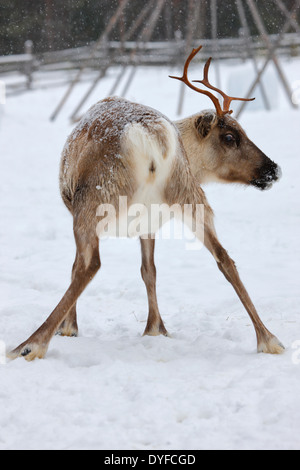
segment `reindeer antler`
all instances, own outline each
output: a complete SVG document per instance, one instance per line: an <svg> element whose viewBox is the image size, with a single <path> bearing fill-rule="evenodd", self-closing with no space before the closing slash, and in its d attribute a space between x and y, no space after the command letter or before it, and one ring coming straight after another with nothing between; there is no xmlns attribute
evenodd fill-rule
<svg viewBox="0 0 300 470"><path fill-rule="evenodd" d="M226 114L231 114L233 111L229 109L230 105L233 100L248 101L253 101L255 98L248 99L244 98L231 97L227 95L221 90L211 85L208 79L208 73L212 58L209 58L205 65L204 70L204 77L202 81L197 80L193 80L193 82L200 83L204 85L208 88L217 92L224 98L223 109L222 108L219 101L215 95L206 90L203 90L195 86L189 81L187 73L190 64L193 59L202 48L202 45L197 48L198 49L193 49L191 53L186 61L184 68L183 77L170 76L170 78L176 79L184 83L193 90L206 95L212 100L215 106L218 115L223 116Z"/></svg>

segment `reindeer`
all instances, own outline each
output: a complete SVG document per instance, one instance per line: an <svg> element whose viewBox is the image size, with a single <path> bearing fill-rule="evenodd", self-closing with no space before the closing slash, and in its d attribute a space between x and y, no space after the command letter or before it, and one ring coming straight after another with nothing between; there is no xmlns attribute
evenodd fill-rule
<svg viewBox="0 0 300 470"><path fill-rule="evenodd" d="M99 251L99 218L97 212L98 205L109 204L115 207L118 220L127 215L119 203L119 195L126 196L129 204L139 203L149 208L154 203L178 204L182 207L186 204L192 206L191 223L195 222L196 206L203 203L205 209L202 223L205 247L210 251L223 275L231 283L252 321L256 334L258 352L277 354L283 353L284 347L276 337L270 333L261 320L240 278L234 262L219 241L214 227L213 212L200 185L209 181L232 182L253 186L262 190L269 188L281 176L279 167L251 142L239 124L231 115L230 105L232 101L240 99L228 96L210 84L208 78L210 59L205 65L202 85L221 94L224 99L223 108L213 93L195 86L188 78L188 68L192 60L200 50L202 46L192 51L185 64L183 77L170 77L180 80L195 91L207 95L213 102L215 110L203 111L174 123L154 109L116 97L107 98L94 105L81 120L69 137L63 151L60 169L60 189L62 198L73 217L73 227L76 246L76 254L70 286L52 313L37 331L8 355L12 358L23 356L27 360L45 357L51 337L58 332L62 335L77 336L76 303L79 297L101 266ZM154 262L155 241L151 233L140 239L142 258L141 274L147 290L149 311L144 335L168 335L158 308L156 292L156 268ZM195 234L201 240L202 230L198 229Z"/></svg>

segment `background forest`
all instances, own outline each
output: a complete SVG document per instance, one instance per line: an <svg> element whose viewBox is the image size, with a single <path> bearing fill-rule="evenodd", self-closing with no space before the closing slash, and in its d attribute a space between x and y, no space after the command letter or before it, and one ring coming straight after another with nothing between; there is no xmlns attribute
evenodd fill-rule
<svg viewBox="0 0 300 470"><path fill-rule="evenodd" d="M120 0L57 0L0 0L0 55L23 53L25 40L29 39L33 41L35 53L53 50L65 49L85 45L99 37L109 19L118 6ZM176 31L180 31L185 37L189 2L189 0L167 0L163 12L157 25L153 36L153 40L164 40L173 39ZM223 37L235 37L239 35L240 25L236 9L235 0L218 1L218 36ZM265 1L257 0L256 2L269 34L279 33L284 21L284 15L275 6L272 0ZM114 33L116 41L122 38L122 33L146 3L140 0L131 0L128 5L122 21ZM211 23L210 19L211 1L203 0L201 4L201 13L197 29L199 38L211 38ZM253 35L257 33L255 26L251 22L251 15L245 5ZM284 5L289 9L293 6L294 0L284 0Z"/></svg>

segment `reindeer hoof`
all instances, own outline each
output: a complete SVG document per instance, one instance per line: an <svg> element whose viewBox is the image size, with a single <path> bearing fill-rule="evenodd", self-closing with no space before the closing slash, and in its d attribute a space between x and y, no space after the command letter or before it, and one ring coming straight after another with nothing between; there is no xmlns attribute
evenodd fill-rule
<svg viewBox="0 0 300 470"><path fill-rule="evenodd" d="M281 354L283 353L285 349L283 345L275 336L271 336L271 337L266 339L259 342L257 350L260 354L260 352L272 354Z"/></svg>
<svg viewBox="0 0 300 470"><path fill-rule="evenodd" d="M69 337L78 337L78 329L70 328L61 327L56 333L56 335L64 337L64 336Z"/></svg>
<svg viewBox="0 0 300 470"><path fill-rule="evenodd" d="M63 321L59 327L57 333L56 331L56 335L62 336L73 337L78 337L78 328L77 321L72 319L71 320L67 319Z"/></svg>
<svg viewBox="0 0 300 470"><path fill-rule="evenodd" d="M7 354L7 357L12 360L16 359L20 357L24 357L28 362L32 361L37 358L42 359L45 355L47 351L47 346L40 345L36 343L31 343L33 344L23 344L21 345L17 348Z"/></svg>
<svg viewBox="0 0 300 470"><path fill-rule="evenodd" d="M160 325L147 325L147 326L143 334L143 336L157 336L162 335L167 337L171 337L163 324L158 324Z"/></svg>

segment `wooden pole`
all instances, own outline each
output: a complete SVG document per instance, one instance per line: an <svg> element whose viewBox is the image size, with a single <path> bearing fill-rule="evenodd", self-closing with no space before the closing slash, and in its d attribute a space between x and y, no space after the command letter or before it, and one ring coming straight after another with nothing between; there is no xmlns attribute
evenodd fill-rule
<svg viewBox="0 0 300 470"><path fill-rule="evenodd" d="M282 0L273 0L273 1L277 6L284 14L289 21L292 28L295 29L296 32L300 33L300 27L296 20L284 4Z"/></svg>
<svg viewBox="0 0 300 470"><path fill-rule="evenodd" d="M296 108L297 106L292 99L292 91L279 62L275 53L276 49L274 49L266 31L262 20L256 5L253 0L246 0L248 4L257 27L260 33L262 38L271 54L271 59L274 64L287 96L288 100L292 107ZM287 31L291 21L288 18L287 23Z"/></svg>
<svg viewBox="0 0 300 470"><path fill-rule="evenodd" d="M136 46L131 56L131 60L134 58L138 49L141 49L141 43L144 44L149 41L152 36L155 26L157 23L160 14L162 10L165 5L165 0L157 0L157 4L149 20L149 24L146 25L142 32L141 36L141 40L137 42ZM121 93L122 98L126 95L136 73L136 67L138 63L134 62L132 69L126 82L122 92Z"/></svg>
<svg viewBox="0 0 300 470"><path fill-rule="evenodd" d="M25 74L27 78L27 89L31 89L32 85L33 75L32 77L33 71L34 60L33 51L33 41L31 40L26 40L24 46L25 54L29 56L30 60L29 61L25 63L24 70L25 68Z"/></svg>
<svg viewBox="0 0 300 470"><path fill-rule="evenodd" d="M133 23L125 35L125 41L129 40L135 33L141 25L149 13L153 6L152 0L150 0L145 6L138 17L137 18ZM110 96L114 94L125 72L129 65L128 62L127 64L122 66L120 72L117 76L113 85L109 92L108 96ZM134 52L137 49L135 48Z"/></svg>
<svg viewBox="0 0 300 470"><path fill-rule="evenodd" d="M71 121L74 122L78 121L78 114L80 110L86 101L95 89L98 83L105 75L108 69L114 62L116 56L118 52L116 51L106 65L102 67L100 72L94 80L92 84L78 104L73 112L70 117ZM148 41L152 34L160 13L164 5L165 0L157 0L157 4L153 11L149 21L144 28L142 34L142 38L144 42ZM130 35L133 35L137 28L136 23L140 24L144 18L146 13L150 11L150 4L153 9L153 4L150 0L149 4L144 7L141 13L138 17L134 22L128 33L124 35L124 41L130 39ZM134 68L130 74L123 91L122 96L126 93L132 80L135 74ZM138 47L138 43L131 55L133 57ZM114 84L113 90L115 93L116 84ZM123 69L123 74L127 68ZM119 79L119 76L116 78Z"/></svg>
<svg viewBox="0 0 300 470"><path fill-rule="evenodd" d="M55 120L57 116L66 102L75 86L79 81L87 62L94 58L96 53L98 49L106 39L115 26L119 20L123 12L129 1L130 0L122 0L117 10L110 20L104 31L98 40L94 44L91 49L91 53L89 57L81 66L76 75L62 99L52 114L49 120Z"/></svg>
<svg viewBox="0 0 300 470"><path fill-rule="evenodd" d="M166 0L157 0L157 4L149 20L149 23L144 31L143 36L143 41L145 42L149 41L149 40L152 35L155 26L158 20L158 18L164 6Z"/></svg>
<svg viewBox="0 0 300 470"><path fill-rule="evenodd" d="M290 26L289 20L286 21L281 32L278 36L275 42L270 50L263 66L259 71L256 78L253 83L250 87L248 93L246 94L246 98L250 98L252 95L255 89L267 67L269 63L272 59L273 55ZM239 117L247 104L247 102L243 102L240 107L237 113L237 118ZM299 8L300 4L300 0L296 0L294 7L291 14L294 14Z"/></svg>
<svg viewBox="0 0 300 470"><path fill-rule="evenodd" d="M246 16L244 8L241 0L236 0L236 4L237 6L238 12L245 35L245 45L249 56L252 60L254 67L255 73L258 74L259 70L257 62L251 46L250 47L251 37L250 30L248 25ZM271 109L267 95L262 81L259 82L259 83L261 91L264 104L266 109L269 110Z"/></svg>
<svg viewBox="0 0 300 470"><path fill-rule="evenodd" d="M124 37L124 41L126 41L130 39L135 33L142 24L144 20L149 13L150 11L153 7L153 2L154 1L150 0L144 7L140 13L137 18L133 23L132 25L127 32Z"/></svg>

